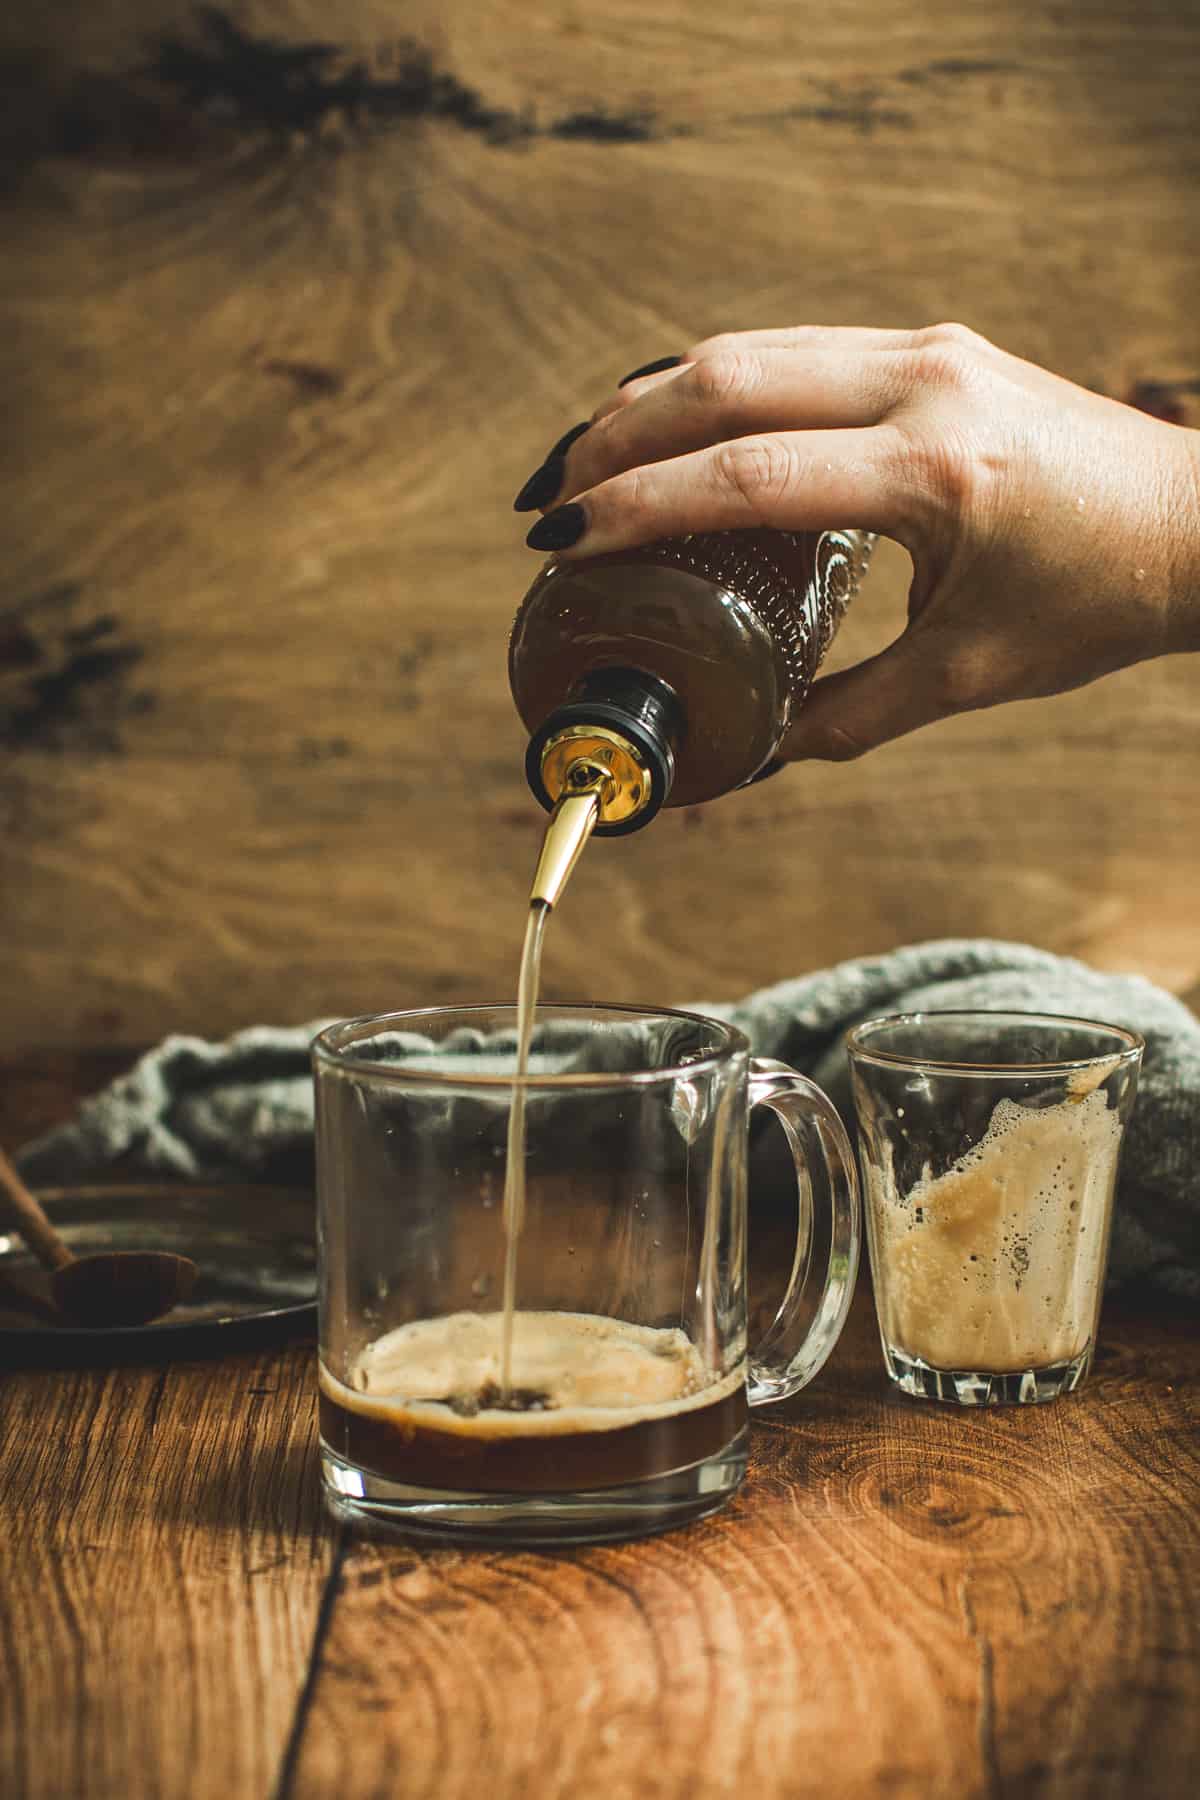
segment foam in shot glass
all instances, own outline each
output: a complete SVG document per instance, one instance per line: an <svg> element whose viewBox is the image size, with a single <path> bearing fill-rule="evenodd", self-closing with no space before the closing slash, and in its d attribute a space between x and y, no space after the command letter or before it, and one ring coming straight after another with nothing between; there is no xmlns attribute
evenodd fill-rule
<svg viewBox="0 0 1200 1800"><path fill-rule="evenodd" d="M737 1029L699 1015L620 1008L539 1006L528 1074L517 1077L516 1008L443 1009L352 1021L327 1029L315 1041L322 1465L329 1502L342 1517L380 1519L445 1538L551 1544L636 1536L694 1520L728 1501L745 1475L749 1408L796 1393L821 1367L841 1331L858 1267L859 1209L852 1147L832 1104L808 1079L780 1063L756 1061ZM747 1142L750 1111L761 1104L781 1118L797 1165L799 1234L784 1300L762 1342L749 1342L747 1295ZM525 1193L516 1246L515 1310L506 1315L505 1165L509 1115L519 1083L526 1131Z"/></svg>
<svg viewBox="0 0 1200 1800"><path fill-rule="evenodd" d="M973 1406L1048 1401L1081 1385L1091 1364L1106 1268L1111 1216L1123 1136L1133 1106L1144 1043L1137 1033L1085 1019L1024 1012L921 1012L867 1021L848 1034L870 1259L885 1362L892 1381L910 1395Z"/></svg>

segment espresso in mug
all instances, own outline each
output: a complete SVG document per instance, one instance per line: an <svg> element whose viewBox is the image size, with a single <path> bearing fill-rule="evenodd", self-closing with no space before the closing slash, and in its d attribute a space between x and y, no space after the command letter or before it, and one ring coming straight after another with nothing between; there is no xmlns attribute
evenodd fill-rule
<svg viewBox="0 0 1200 1800"><path fill-rule="evenodd" d="M520 1311L512 1319L510 1383L504 1391L504 1315L466 1312L408 1323L370 1343L354 1361L346 1383L321 1370L320 1431L326 1445L349 1463L404 1486L445 1491L528 1494L613 1488L691 1467L725 1450L747 1423L745 1372L740 1366L714 1381L686 1332L585 1313Z"/></svg>

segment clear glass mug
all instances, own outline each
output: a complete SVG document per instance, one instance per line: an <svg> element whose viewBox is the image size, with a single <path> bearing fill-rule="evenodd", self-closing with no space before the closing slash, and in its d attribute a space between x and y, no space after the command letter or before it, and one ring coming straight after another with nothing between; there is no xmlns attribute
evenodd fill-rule
<svg viewBox="0 0 1200 1800"><path fill-rule="evenodd" d="M525 1090L527 1193L518 1245L510 1388L502 1389L505 1142L516 1061L515 1008L439 1009L344 1022L315 1039L322 1463L328 1498L341 1515L377 1517L445 1538L556 1543L630 1537L683 1524L721 1506L746 1473L748 1407L791 1396L821 1368L841 1332L858 1268L859 1218L854 1155L839 1117L821 1090L785 1065L751 1059L748 1041L732 1026L696 1015L619 1007L540 1007ZM761 1343L747 1345L747 1147L750 1110L762 1105L779 1118L793 1151L799 1194L797 1243L783 1300Z"/></svg>
<svg viewBox="0 0 1200 1800"><path fill-rule="evenodd" d="M1042 1402L1079 1387L1090 1367L1104 1282L1112 1208L1123 1136L1134 1103L1144 1041L1130 1030L1090 1020L1020 1012L950 1011L896 1015L864 1022L847 1034L872 1274L885 1362L892 1381L910 1395L966 1405Z"/></svg>

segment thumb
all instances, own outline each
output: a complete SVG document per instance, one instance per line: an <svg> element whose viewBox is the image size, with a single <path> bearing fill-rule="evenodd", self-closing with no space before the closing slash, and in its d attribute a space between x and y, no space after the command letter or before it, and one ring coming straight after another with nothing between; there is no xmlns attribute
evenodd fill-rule
<svg viewBox="0 0 1200 1800"><path fill-rule="evenodd" d="M946 699L946 688L928 648L921 650L908 631L881 653L848 669L816 681L782 745L780 754L785 761L808 759L846 761L958 710Z"/></svg>

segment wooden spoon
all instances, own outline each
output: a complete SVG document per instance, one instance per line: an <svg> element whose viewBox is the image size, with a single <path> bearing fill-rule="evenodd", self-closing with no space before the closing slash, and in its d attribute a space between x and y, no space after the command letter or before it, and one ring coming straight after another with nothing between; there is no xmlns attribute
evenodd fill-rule
<svg viewBox="0 0 1200 1800"><path fill-rule="evenodd" d="M108 1251L77 1257L69 1249L2 1149L0 1149L0 1207L44 1267L51 1271L51 1292L58 1309L78 1324L93 1328L137 1326L161 1317L190 1294L198 1272L193 1261L166 1251Z"/></svg>

